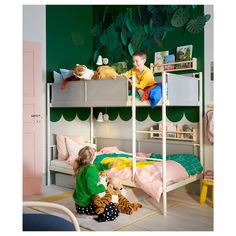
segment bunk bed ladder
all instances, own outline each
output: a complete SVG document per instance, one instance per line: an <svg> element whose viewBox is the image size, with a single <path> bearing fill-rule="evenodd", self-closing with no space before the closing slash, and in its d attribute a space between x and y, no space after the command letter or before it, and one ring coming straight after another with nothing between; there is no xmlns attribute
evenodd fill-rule
<svg viewBox="0 0 236 236"><path fill-rule="evenodd" d="M163 72L162 75L162 128L163 126L162 133L162 169L163 167L162 174L162 185L163 203L163 215L166 216L167 214L167 195L166 176L166 106L167 100L166 81L166 76L169 75L165 72Z"/></svg>
<svg viewBox="0 0 236 236"><path fill-rule="evenodd" d="M52 85L52 83L48 83L47 86L47 148L46 146L47 152L47 160L46 173L47 173L46 180L46 184L49 186L51 183L50 164L51 156L51 146L50 141L51 143L50 136L51 138L50 131L50 115L51 99L51 95L52 89L51 91Z"/></svg>
<svg viewBox="0 0 236 236"><path fill-rule="evenodd" d="M136 78L134 74L132 76L132 180L134 181L135 174L136 170L136 103L135 105L136 100L135 96L136 92Z"/></svg>

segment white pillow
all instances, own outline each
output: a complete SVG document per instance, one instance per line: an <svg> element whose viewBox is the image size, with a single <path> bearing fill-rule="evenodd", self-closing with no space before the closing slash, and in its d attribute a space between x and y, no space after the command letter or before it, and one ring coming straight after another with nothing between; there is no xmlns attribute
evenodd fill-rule
<svg viewBox="0 0 236 236"><path fill-rule="evenodd" d="M86 146L90 146L95 149L96 149L96 145L95 144L85 143L80 143L76 142L71 139L67 137L66 136L66 141L67 149L70 157L71 156L78 156L79 151L84 147Z"/></svg>

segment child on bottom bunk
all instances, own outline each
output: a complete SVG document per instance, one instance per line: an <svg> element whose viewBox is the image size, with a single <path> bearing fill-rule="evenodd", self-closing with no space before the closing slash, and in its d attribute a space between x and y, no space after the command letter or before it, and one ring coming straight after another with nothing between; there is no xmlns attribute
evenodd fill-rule
<svg viewBox="0 0 236 236"><path fill-rule="evenodd" d="M95 210L95 206L92 200L92 196L105 191L105 186L102 184L98 184L99 179L99 175L98 171L101 171L112 168L115 164L115 162L111 164L93 164L95 157L95 151L92 147L86 146L79 151L78 156L74 163L73 168L74 173L76 177L76 186L73 194L73 198L75 202L75 206L78 213L81 214L92 215L96 215ZM118 218L119 213L115 205L111 201L106 207L103 213L98 216L97 221L101 222L106 221L113 221L117 216Z"/></svg>
<svg viewBox="0 0 236 236"><path fill-rule="evenodd" d="M134 74L136 78L136 89L139 93L141 97L143 93L143 91L145 88L153 85L157 83L156 82L154 78L153 73L149 68L145 66L146 60L147 57L145 52L141 50L134 53L132 57L134 67L129 70L120 76L124 76L129 79L129 80L130 84L132 82L130 79L132 76L132 74Z"/></svg>

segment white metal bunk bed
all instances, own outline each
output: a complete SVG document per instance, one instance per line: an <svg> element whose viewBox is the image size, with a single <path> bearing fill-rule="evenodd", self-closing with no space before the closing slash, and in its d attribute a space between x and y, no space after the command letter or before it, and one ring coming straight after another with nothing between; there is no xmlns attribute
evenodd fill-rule
<svg viewBox="0 0 236 236"><path fill-rule="evenodd" d="M162 146L162 165L163 169L162 174L162 180L163 208L163 215L167 215L167 193L173 190L183 186L200 179L202 175L198 174L191 176L184 180L179 182L167 185L166 176L166 157L167 153L166 147L167 141L166 132L167 134L166 125L166 107L170 105L169 97L167 86L169 77L174 74L163 72L162 75L162 96L161 103L157 103L162 107ZM193 79L195 80L194 87L194 95L198 97L197 102L195 98L194 106L199 106L199 144L193 143L194 147L199 146L199 152L200 162L203 167L203 140L202 107L202 72L198 73L193 73ZM132 169L133 180L135 175L136 169L136 133L160 133L160 131L144 131L136 130L136 103L135 92L136 94L135 85L135 76L132 77L132 116L132 160L133 164ZM51 151L51 147L55 148L55 145L50 145L50 107L53 107L50 99L51 95L51 90L52 84L48 84L47 91L48 102L47 103L47 144L47 184L50 185L51 181L50 171ZM93 143L94 141L93 108L94 107L90 107L90 142ZM84 97L84 101L87 102L87 97L88 95L86 91L87 87L87 82L86 80L84 86L85 90ZM156 159L146 158L147 159L158 161ZM192 86L191 82L188 86ZM56 105L56 107L60 107L60 105ZM191 103L186 105L192 105ZM66 106L69 107L67 103ZM124 87L127 89L127 86ZM73 105L76 107L76 104ZM110 104L107 106L111 106Z"/></svg>
<svg viewBox="0 0 236 236"><path fill-rule="evenodd" d="M162 182L163 210L163 215L167 215L167 193L175 189L200 179L201 175L200 174L192 176L184 180L167 186L166 177L166 131L167 133L166 126L166 106L168 105L167 90L167 79L170 74L163 71L162 76L162 128L163 126L162 133L162 169L163 167L162 174ZM140 131L136 129L136 113L135 96L136 88L135 83L136 81L135 76L132 76L132 133L132 150L133 166L132 164L133 170L133 179L136 171L136 133L161 133L158 131ZM199 137L200 157L200 161L203 166L203 153L202 144L203 146L202 137L203 132L202 121L202 83L202 73L195 73L194 77L198 74L199 76L198 80L199 88L199 100L198 104L199 108ZM147 158L145 159L156 160L151 158Z"/></svg>

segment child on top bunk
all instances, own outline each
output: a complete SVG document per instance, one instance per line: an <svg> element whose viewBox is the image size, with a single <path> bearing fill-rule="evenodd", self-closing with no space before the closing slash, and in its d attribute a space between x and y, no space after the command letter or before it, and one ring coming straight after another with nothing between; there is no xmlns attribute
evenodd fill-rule
<svg viewBox="0 0 236 236"><path fill-rule="evenodd" d="M78 213L81 214L92 215L96 215L95 210L95 206L92 201L92 196L105 191L105 186L102 184L98 184L99 179L99 175L98 171L101 171L112 168L116 163L108 164L93 164L95 157L95 151L91 146L86 146L79 151L78 156L73 165L73 170L76 177L76 184L75 189L73 194L73 198L75 202L75 206ZM96 219L99 221L113 221L119 215L116 206L112 202L107 205L103 214Z"/></svg>
<svg viewBox="0 0 236 236"><path fill-rule="evenodd" d="M156 82L154 78L153 73L149 68L145 66L146 60L147 57L145 52L141 50L134 53L132 58L134 67L127 71L126 73L122 74L122 76L124 76L129 79L133 76L131 75L134 74L136 78L136 89L139 93L141 95L143 94L143 90L147 87L154 85ZM129 80L130 83L133 81Z"/></svg>

